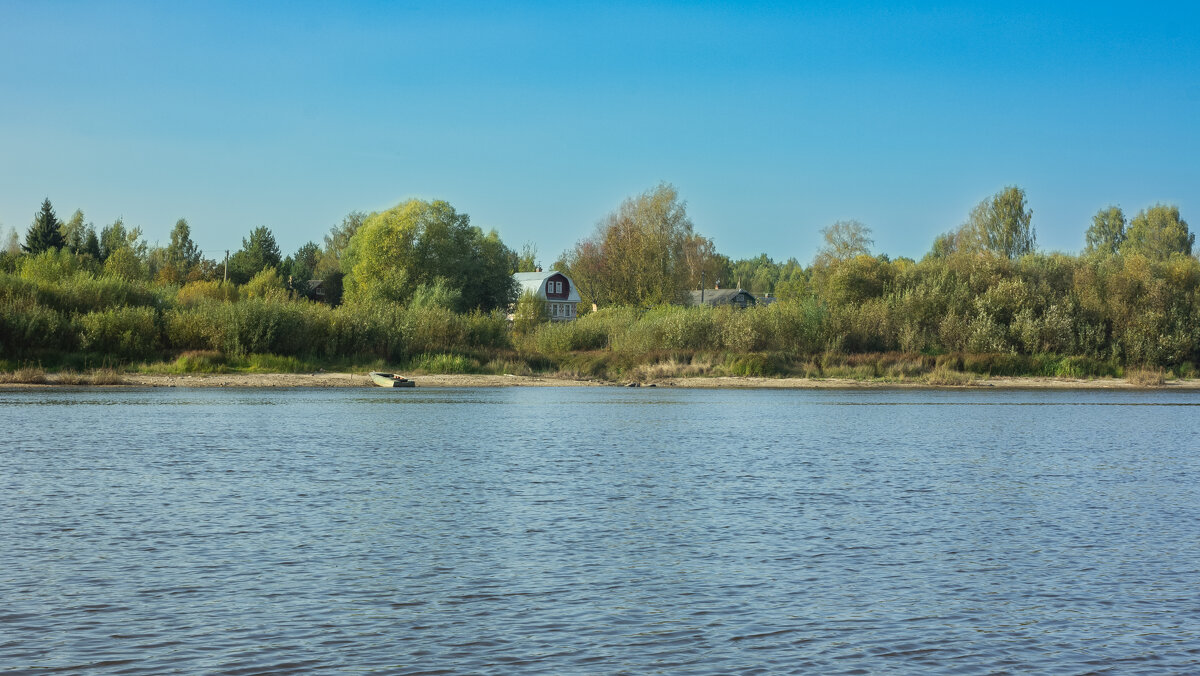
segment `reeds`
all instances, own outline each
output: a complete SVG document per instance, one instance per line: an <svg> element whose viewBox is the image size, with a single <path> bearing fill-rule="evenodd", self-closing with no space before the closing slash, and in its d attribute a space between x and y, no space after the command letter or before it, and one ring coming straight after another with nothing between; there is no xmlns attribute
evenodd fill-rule
<svg viewBox="0 0 1200 676"><path fill-rule="evenodd" d="M1165 386L1166 381L1166 373L1162 369L1140 368L1135 368L1127 371L1125 377L1127 382L1131 385L1144 388L1153 388Z"/></svg>
<svg viewBox="0 0 1200 676"><path fill-rule="evenodd" d="M23 366L10 372L0 372L0 383L9 384L44 384L48 382L47 375L44 369L39 366Z"/></svg>

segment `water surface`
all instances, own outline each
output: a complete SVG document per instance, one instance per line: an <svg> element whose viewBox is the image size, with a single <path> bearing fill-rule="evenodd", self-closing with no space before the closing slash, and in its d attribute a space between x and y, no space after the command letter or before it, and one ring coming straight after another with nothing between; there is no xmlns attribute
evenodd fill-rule
<svg viewBox="0 0 1200 676"><path fill-rule="evenodd" d="M911 391L712 391L604 388L418 389L412 390L0 390L0 669L40 673L50 669L111 673L283 673L300 671L406 673L1159 673L1200 671L1200 394L1183 393Z"/></svg>

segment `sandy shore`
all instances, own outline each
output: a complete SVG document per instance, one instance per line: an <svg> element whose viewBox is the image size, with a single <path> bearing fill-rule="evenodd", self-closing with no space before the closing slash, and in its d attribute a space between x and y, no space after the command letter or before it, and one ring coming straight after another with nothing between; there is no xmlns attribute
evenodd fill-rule
<svg viewBox="0 0 1200 676"><path fill-rule="evenodd" d="M322 388L343 387L374 387L365 373L333 373L319 372L312 374L204 374L182 375L152 374L123 374L124 386L201 388L218 387L304 387ZM640 386L723 389L944 389L919 382L893 382L840 379L733 377L691 377L642 382ZM1172 380L1153 388L1132 384L1123 379L1082 379L1031 377L994 377L981 379L951 389L1059 389L1067 390L1122 389L1134 390L1154 389L1200 391L1200 380ZM487 375L457 374L453 375L411 375L418 387L596 387L629 386L628 382L580 380L542 376ZM45 385L0 384L0 388L30 388L59 386L55 374L47 374Z"/></svg>

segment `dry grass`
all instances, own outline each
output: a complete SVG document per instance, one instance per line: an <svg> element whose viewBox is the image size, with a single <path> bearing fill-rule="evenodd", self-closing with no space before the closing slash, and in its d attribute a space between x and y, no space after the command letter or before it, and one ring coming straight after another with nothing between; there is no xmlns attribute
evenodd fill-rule
<svg viewBox="0 0 1200 676"><path fill-rule="evenodd" d="M1130 384L1139 387L1160 387L1164 385L1166 381L1166 375L1164 371L1160 369L1151 369L1140 368L1126 370L1126 381Z"/></svg>
<svg viewBox="0 0 1200 676"><path fill-rule="evenodd" d="M698 357L689 362L680 361L673 358L651 364L643 364L636 367L627 375L634 380L641 382L677 378L713 375L713 364L711 360L705 357Z"/></svg>
<svg viewBox="0 0 1200 676"><path fill-rule="evenodd" d="M7 384L44 384L48 382L46 372L41 367L25 366L11 372L0 372L0 383Z"/></svg>
<svg viewBox="0 0 1200 676"><path fill-rule="evenodd" d="M72 371L65 371L57 375L54 380L58 385L85 385L89 386L120 385L127 384L125 378L115 369L106 367L93 370L88 373L80 373Z"/></svg>
<svg viewBox="0 0 1200 676"><path fill-rule="evenodd" d="M39 367L26 366L11 372L0 372L0 384L43 384L95 386L100 385L123 385L128 383L120 372L108 367L96 369L90 372L82 373L71 371L65 371L52 375L47 374L43 368Z"/></svg>
<svg viewBox="0 0 1200 676"><path fill-rule="evenodd" d="M975 381L974 375L950 369L944 366L940 366L931 371L924 376L923 381L927 384L934 386L964 386L973 384Z"/></svg>

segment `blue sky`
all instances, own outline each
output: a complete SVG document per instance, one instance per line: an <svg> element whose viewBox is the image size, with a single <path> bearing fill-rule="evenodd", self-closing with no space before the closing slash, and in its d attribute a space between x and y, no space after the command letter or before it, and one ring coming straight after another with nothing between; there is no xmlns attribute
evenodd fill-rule
<svg viewBox="0 0 1200 676"><path fill-rule="evenodd" d="M1117 203L1130 215L1156 202L1174 203L1200 228L1200 11L1182 4L986 3L900 6L892 3L230 3L0 2L0 227L26 231L44 196L63 218L79 207L98 228L119 217L163 244L177 218L186 216L205 255L218 257L259 225L270 226L285 253L322 236L350 210L379 211L410 197L446 199L484 229L495 228L512 248L534 242L546 264L584 236L625 198L667 181L678 187L696 228L728 255L812 259L822 228L840 219L858 219L873 229L877 251L920 258L937 234L958 226L974 204L1010 184L1026 189L1041 249L1077 252L1093 213Z"/></svg>

